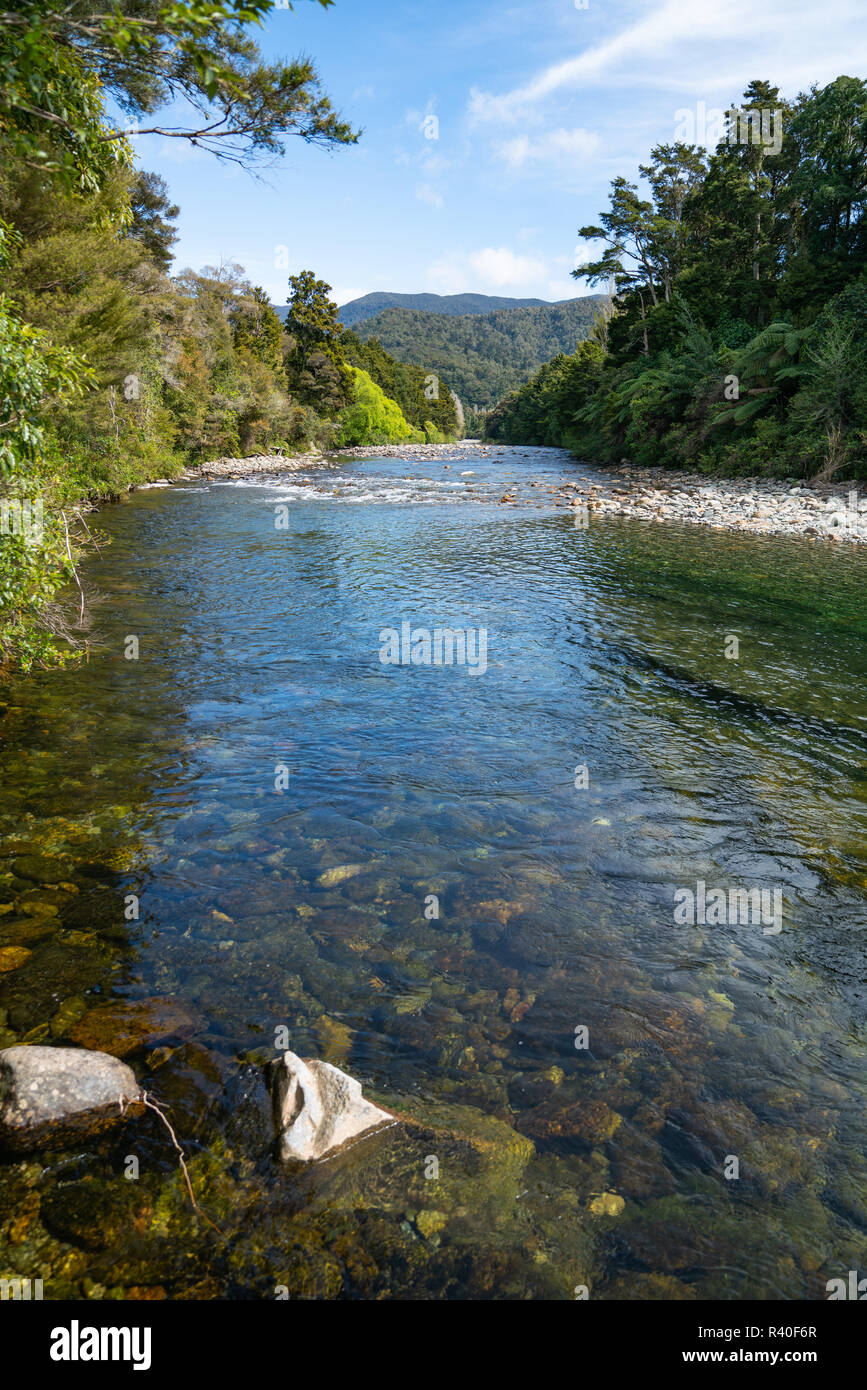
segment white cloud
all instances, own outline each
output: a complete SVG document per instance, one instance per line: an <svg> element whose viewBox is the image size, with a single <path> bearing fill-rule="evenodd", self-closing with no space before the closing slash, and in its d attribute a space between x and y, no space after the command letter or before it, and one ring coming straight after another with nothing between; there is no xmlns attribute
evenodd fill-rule
<svg viewBox="0 0 867 1390"><path fill-rule="evenodd" d="M531 165L559 163L565 160L570 162L592 158L600 148L600 136L582 128L571 129L560 128L546 132L535 138L523 135L500 144L496 149L496 155L515 171Z"/></svg>
<svg viewBox="0 0 867 1390"><path fill-rule="evenodd" d="M416 199L434 208L441 208L444 204L444 199L429 183L419 185L416 189L415 194Z"/></svg>
<svg viewBox="0 0 867 1390"><path fill-rule="evenodd" d="M693 0L644 0L642 18L580 53L547 66L525 84L501 95L472 88L467 110L476 121L506 124L538 118L538 110L549 98L602 85L663 86L709 97L718 92L731 101L758 71L792 94L813 81L827 82L843 71L858 71L867 60L867 29L864 25L863 0L835 0L832 25L826 8L810 0L728 0L723 4L698 4Z"/></svg>
<svg viewBox="0 0 867 1390"><path fill-rule="evenodd" d="M360 288L353 288L333 287L330 297L338 306L343 306L365 295L371 291Z"/></svg>
<svg viewBox="0 0 867 1390"><path fill-rule="evenodd" d="M572 254L572 267L574 268L596 258L600 255L603 244L599 241L582 239L574 246Z"/></svg>
<svg viewBox="0 0 867 1390"><path fill-rule="evenodd" d="M540 274L544 273L545 263L537 258L527 255L517 254L505 247L499 248L486 248L472 254L469 259L472 268L483 283L498 287L512 287L523 284Z"/></svg>
<svg viewBox="0 0 867 1390"><path fill-rule="evenodd" d="M535 256L518 254L507 247L488 247L469 253L457 253L441 259L430 268L428 278L432 287L441 293L455 293L484 290L505 291L523 291L527 294L539 293L534 287L548 276L548 267L545 261Z"/></svg>
<svg viewBox="0 0 867 1390"><path fill-rule="evenodd" d="M579 297L586 293L586 288L583 283L570 278L563 280L548 280L544 295L539 295L555 302Z"/></svg>

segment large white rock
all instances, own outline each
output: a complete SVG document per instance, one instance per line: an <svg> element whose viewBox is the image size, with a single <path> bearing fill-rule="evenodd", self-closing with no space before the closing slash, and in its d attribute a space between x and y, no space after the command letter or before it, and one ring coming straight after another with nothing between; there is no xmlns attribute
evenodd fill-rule
<svg viewBox="0 0 867 1390"><path fill-rule="evenodd" d="M135 1108L141 1097L141 1089L132 1070L117 1058L102 1052L78 1048L19 1045L0 1051L0 1147L23 1152L51 1143L61 1144L103 1127L123 1117L131 1105Z"/></svg>
<svg viewBox="0 0 867 1390"><path fill-rule="evenodd" d="M305 1061L289 1050L274 1065L272 1076L272 1092L281 1159L309 1161L322 1158L352 1139L375 1127L395 1121L391 1114L364 1099L359 1082L331 1064L318 1060Z"/></svg>

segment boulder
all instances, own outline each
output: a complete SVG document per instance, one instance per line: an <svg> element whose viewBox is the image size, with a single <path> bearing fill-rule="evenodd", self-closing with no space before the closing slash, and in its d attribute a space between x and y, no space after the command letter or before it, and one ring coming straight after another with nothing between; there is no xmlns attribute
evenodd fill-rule
<svg viewBox="0 0 867 1390"><path fill-rule="evenodd" d="M132 1103L137 1110L142 1091L131 1069L116 1058L102 1052L73 1048L31 1045L10 1047L0 1051L0 1146L14 1152L26 1152L46 1145L74 1142L84 1134L98 1131L122 1117Z"/></svg>
<svg viewBox="0 0 867 1390"><path fill-rule="evenodd" d="M320 1159L371 1129L395 1121L391 1114L364 1099L359 1082L329 1063L317 1060L305 1061L288 1050L273 1066L271 1076L272 1099L281 1160L310 1161Z"/></svg>
<svg viewBox="0 0 867 1390"><path fill-rule="evenodd" d="M171 1040L185 1040L204 1028L206 1022L179 1000L165 995L136 1000L116 1000L89 1010L70 1030L70 1037L84 1048L97 1049L118 1057Z"/></svg>

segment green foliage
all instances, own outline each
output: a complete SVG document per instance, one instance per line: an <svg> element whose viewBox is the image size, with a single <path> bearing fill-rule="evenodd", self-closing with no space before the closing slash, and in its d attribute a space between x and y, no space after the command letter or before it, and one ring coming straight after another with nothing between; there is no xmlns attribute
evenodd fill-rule
<svg viewBox="0 0 867 1390"><path fill-rule="evenodd" d="M264 64L249 31L274 8L274 0L116 0L99 10L86 1L20 0L0 13L0 570L0 663L46 664L67 659L82 643L59 598L90 539L80 511L83 499L110 497L147 478L178 473L186 461L210 454L330 443L351 390L351 373L339 355L339 323L330 342L306 342L295 394L288 390L283 351L293 347L263 292L234 265L168 278L177 211L161 178L133 170L127 131L192 141L220 157L248 166L281 154L288 134L325 147L354 143L358 136L334 111L309 60ZM23 526L24 508L39 507L39 528ZM129 125L113 124L106 111L108 98ZM160 125L159 110L173 105L172 126ZM191 114L178 126L177 111Z"/></svg>
<svg viewBox="0 0 867 1390"><path fill-rule="evenodd" d="M0 474L6 475L23 471L40 457L44 441L44 415L52 398L62 399L83 391L92 379L92 371L84 361L68 349L55 346L45 333L19 320L11 311L6 296L0 294Z"/></svg>
<svg viewBox="0 0 867 1390"><path fill-rule="evenodd" d="M276 374L282 370L282 328L278 317L271 306L265 291L259 286L253 288L252 293L235 304L230 315L235 349L248 351L255 360L267 366Z"/></svg>
<svg viewBox="0 0 867 1390"><path fill-rule="evenodd" d="M606 461L626 455L637 462L729 472L867 475L867 82L844 76L787 104L769 82L751 82L740 112L729 113L729 134L711 156L685 145L659 146L642 169L649 197L621 176L613 182L610 208L580 234L605 240L603 252L576 272L598 282L612 278L617 291L611 316L598 323L595 336L608 349L589 386L578 355L550 362L488 415L487 432L491 438L563 444ZM781 112L763 137L746 139L743 112Z"/></svg>
<svg viewBox="0 0 867 1390"><path fill-rule="evenodd" d="M178 237L173 225L180 212L179 207L171 202L167 186L161 176L145 171L137 171L130 192L130 219L126 234L139 242L152 262L163 272L168 272L173 254L171 249Z"/></svg>
<svg viewBox="0 0 867 1390"><path fill-rule="evenodd" d="M409 441L424 442L425 436L407 421L396 402L389 399L363 368L353 367L353 399L341 413L336 441L338 446L343 447L367 444L389 444Z"/></svg>
<svg viewBox="0 0 867 1390"><path fill-rule="evenodd" d="M448 383L467 409L492 407L504 394L520 385L533 371L559 353L572 351L580 340L588 335L603 298L589 296L556 304L500 310L492 313L452 316L392 307L358 325L357 336L365 342L375 337L388 352L402 361L425 365L426 369Z"/></svg>
<svg viewBox="0 0 867 1390"><path fill-rule="evenodd" d="M457 436L460 432L458 410L448 385L423 367L399 361L390 355L375 337L363 342L353 333L346 331L341 340L341 348L348 362L365 370L387 395L398 403L407 420L418 428L426 430L429 426L444 438Z"/></svg>
<svg viewBox="0 0 867 1390"><path fill-rule="evenodd" d="M290 294L285 322L287 341L285 356L286 373L290 389L302 404L313 406L320 414L335 414L350 401L352 394L352 378L344 356L341 339L342 331L336 304L330 299L330 285L316 278L313 272L305 270L289 279Z"/></svg>
<svg viewBox="0 0 867 1390"><path fill-rule="evenodd" d="M137 122L137 133L191 140L219 157L245 164L284 153L287 134L324 146L355 143L359 135L339 117L322 91L315 69L307 59L268 65L247 33L274 9L275 0L121 0L99 12L86 0L57 5L48 0L18 0L14 9L0 12L0 145L35 166L46 167L83 188L95 189L125 147L124 130L105 123L99 95L104 91ZM173 103L192 111L190 125L142 125L139 119Z"/></svg>
<svg viewBox="0 0 867 1390"><path fill-rule="evenodd" d="M400 308L423 311L439 315L456 316L471 314L489 314L497 310L546 305L545 301L535 298L521 298L465 293L445 296L432 293L411 294L388 292L373 292L341 306L339 311L341 320L346 327L350 328L377 315L387 308Z"/></svg>
<svg viewBox="0 0 867 1390"><path fill-rule="evenodd" d="M51 171L57 180L85 191L96 191L118 161L129 163L130 147L120 133L115 141L106 140L102 86L96 73L88 69L72 42L58 43L45 26L47 5L29 0L20 0L17 11L0 13L0 153L5 160L20 160L30 168Z"/></svg>
<svg viewBox="0 0 867 1390"><path fill-rule="evenodd" d="M37 625L33 621L33 613L50 614L50 607L58 591L72 577L72 567L67 557L64 533L57 517L48 517L48 526L39 545L31 544L21 535L0 534L0 664L5 666L13 662L24 669L37 665L54 664L58 659L58 651L48 622ZM4 488L1 500L9 507L11 494ZM13 496L12 505L21 505L21 497Z"/></svg>
<svg viewBox="0 0 867 1390"><path fill-rule="evenodd" d="M598 342L585 341L569 356L560 354L544 365L533 379L500 403L486 418L486 437L509 443L524 442L542 445L560 445L576 433L576 414L586 402L598 382L604 359L604 350Z"/></svg>
<svg viewBox="0 0 867 1390"><path fill-rule="evenodd" d="M66 398L85 389L94 376L86 362L67 349L55 346L46 334L19 319L6 295L0 293L0 475L22 472L40 460L43 443L43 418L47 405L53 397ZM4 222L0 220L0 271L7 272L14 254L21 244L21 235Z"/></svg>

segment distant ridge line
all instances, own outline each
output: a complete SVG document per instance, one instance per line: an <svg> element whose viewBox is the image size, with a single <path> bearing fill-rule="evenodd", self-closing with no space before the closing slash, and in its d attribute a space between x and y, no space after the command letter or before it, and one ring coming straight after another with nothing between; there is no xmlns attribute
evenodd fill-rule
<svg viewBox="0 0 867 1390"><path fill-rule="evenodd" d="M450 316L485 315L502 309L540 307L552 302L537 298L487 295L467 292L453 295L440 295L428 292L408 293L377 291L348 302L338 308L341 320L347 328L377 315L388 308L400 308Z"/></svg>

